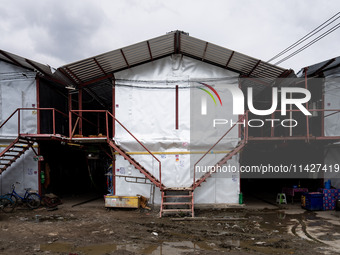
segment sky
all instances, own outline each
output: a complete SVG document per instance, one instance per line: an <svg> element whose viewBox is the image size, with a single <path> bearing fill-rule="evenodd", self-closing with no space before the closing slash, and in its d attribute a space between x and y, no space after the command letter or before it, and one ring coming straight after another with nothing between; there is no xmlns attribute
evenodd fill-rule
<svg viewBox="0 0 340 255"><path fill-rule="evenodd" d="M266 61L302 37L340 11L340 1L336 0L319 1L311 0L208 0L75 0L0 0L0 49L19 55L56 68L60 66L156 37L163 35L167 32L178 30L188 32L190 36L222 46L262 60ZM296 72L302 68L340 55L340 28L310 47L287 61L280 64L281 67L294 69ZM332 24L338 24L339 20Z"/></svg>

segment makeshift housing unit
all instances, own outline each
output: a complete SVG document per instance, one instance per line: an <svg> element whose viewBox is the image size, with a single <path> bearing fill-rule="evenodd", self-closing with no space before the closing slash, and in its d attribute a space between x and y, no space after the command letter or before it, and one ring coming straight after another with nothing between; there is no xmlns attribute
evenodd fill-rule
<svg viewBox="0 0 340 255"><path fill-rule="evenodd" d="M253 116L236 99L250 87L259 104L268 98L268 89L290 85L277 82L277 78L295 77L293 70L286 70L240 53L192 37L182 31L174 31L162 36L63 66L53 71L48 67L0 50L2 65L6 68L0 70L2 105L11 96L10 106L0 113L2 141L8 140L0 155L3 186L21 179L25 185L38 185L41 192L51 191L56 193L102 191L107 187L113 196L147 196L161 206L160 215L167 212L188 212L194 215L194 204L217 204L221 205L239 203L241 177L237 170L226 174L216 173L215 168L225 166L239 169L240 164L246 164L251 153L244 148L266 141L271 143L269 147L276 143L296 139L302 141L308 140L310 135L304 131L299 133L290 132L285 129L263 128L250 128L246 125L240 125ZM10 159L10 153L17 146L24 148L28 147L37 148L35 159L41 159L33 162L34 152ZM19 73L7 82L4 77L11 72ZM4 86L11 87L4 93Z"/></svg>

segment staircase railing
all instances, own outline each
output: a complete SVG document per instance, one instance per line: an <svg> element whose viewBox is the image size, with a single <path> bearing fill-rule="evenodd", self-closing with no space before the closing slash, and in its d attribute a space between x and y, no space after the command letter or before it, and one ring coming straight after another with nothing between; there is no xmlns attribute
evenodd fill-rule
<svg viewBox="0 0 340 255"><path fill-rule="evenodd" d="M82 119L84 120L92 126L95 124L89 120L84 118L83 113L87 113L98 114L98 123L105 118L104 121L104 127L98 125L97 134L99 130L100 131L104 133L107 140L108 141L112 138L116 137L115 136L115 123L116 123L126 131L145 151L148 154L154 159L157 161L158 165L158 169L160 186L162 186L161 169L161 162L146 146L127 129L112 113L106 110L71 110L69 118L70 118L70 122L71 124L72 122L72 118L71 114L75 114L78 118L76 119ZM80 124L77 120L73 127L70 123L70 126L70 131L75 130L76 126ZM70 140L71 138L72 140L74 131L70 135ZM101 116L101 120L99 114L103 115L105 116ZM112 128L110 129L111 124Z"/></svg>
<svg viewBox="0 0 340 255"><path fill-rule="evenodd" d="M198 163L202 161L202 159L206 157L206 155L210 153L216 145L220 143L225 136L237 125L239 125L239 123L244 121L246 124L248 121L248 111L240 117L237 122L234 123L222 136L215 144L211 146L207 152L194 164L193 177L193 182L192 187L194 188L196 187L195 182L196 184L196 167ZM247 143L248 137L248 130L247 123L244 127L241 132L242 132L241 137L242 137L240 142L243 144Z"/></svg>
<svg viewBox="0 0 340 255"><path fill-rule="evenodd" d="M17 114L17 122L18 128L17 126L18 136L22 135L21 130L22 123L21 118L23 110L24 111L37 111L37 116L40 112L41 111L51 111L52 113L52 134L55 135L56 135L56 113L57 113L65 117L66 118L68 118L68 115L54 108L18 108L0 125L0 129ZM39 119L38 117L37 124L37 131L36 133L40 134L40 126Z"/></svg>

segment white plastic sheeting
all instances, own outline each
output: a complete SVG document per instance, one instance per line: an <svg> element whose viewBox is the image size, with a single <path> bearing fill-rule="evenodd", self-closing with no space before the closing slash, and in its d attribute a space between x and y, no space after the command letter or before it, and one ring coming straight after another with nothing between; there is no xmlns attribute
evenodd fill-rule
<svg viewBox="0 0 340 255"><path fill-rule="evenodd" d="M0 123L2 123L18 108L29 108L36 107L36 90L35 73L2 61L0 61ZM24 188L38 189L38 163L33 160L34 152L30 149L16 161L13 165L0 175L0 190L2 194L8 192L12 183L19 182L22 184L17 186L17 193L24 193ZM0 151L4 150L18 135L18 116L17 114L0 129ZM37 120L36 111L23 111L20 116L22 133L35 133Z"/></svg>
<svg viewBox="0 0 340 255"><path fill-rule="evenodd" d="M339 72L340 70L338 67L337 72L333 69L333 73L326 76L325 81L324 104L325 110L340 109L340 76ZM325 111L324 128L325 136L340 136L340 112ZM326 116L330 114L333 115Z"/></svg>
<svg viewBox="0 0 340 255"><path fill-rule="evenodd" d="M116 82L116 117L122 123L151 151L157 152L156 157L162 162L162 183L167 187L189 187L193 182L191 164L192 150L199 150L201 144L190 145L191 119L190 86L195 82L237 76L237 74L196 60L178 55L172 56L126 70L115 74ZM239 176L234 175L217 178L211 178L195 191L195 203L237 203L239 188ZM158 162L148 155L144 151L129 134L116 123L116 143L127 151L134 152L133 157L155 176L159 178ZM116 195L133 195L140 194L148 197L150 190L150 186L125 182L124 178L116 178ZM116 156L116 175L144 176L120 156ZM176 84L179 88L179 129L174 128L176 116L175 112ZM229 137L233 137L232 142L224 143L223 150L231 150L237 144L238 134L235 130ZM231 101L225 100L225 118L232 118L232 113ZM207 145L211 144L213 140L223 134L219 131L213 133L213 139L208 141ZM155 203L160 203L160 193L156 188ZM229 164L238 165L238 159L236 155ZM202 146L202 151L206 150L207 146ZM218 157L223 157L222 153Z"/></svg>

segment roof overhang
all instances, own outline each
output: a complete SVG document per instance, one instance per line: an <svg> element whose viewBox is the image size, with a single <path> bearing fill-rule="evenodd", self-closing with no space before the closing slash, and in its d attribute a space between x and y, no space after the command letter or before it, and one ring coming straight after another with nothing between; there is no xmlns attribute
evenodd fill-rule
<svg viewBox="0 0 340 255"><path fill-rule="evenodd" d="M153 61L174 54L180 54L235 72L244 77L258 78L265 82L270 83L277 78L285 75L288 70L226 48L195 38L181 31L173 31L165 35L141 42L76 62L62 66L55 72L65 76L74 86L81 87L100 82L104 80L114 78L114 73Z"/></svg>

